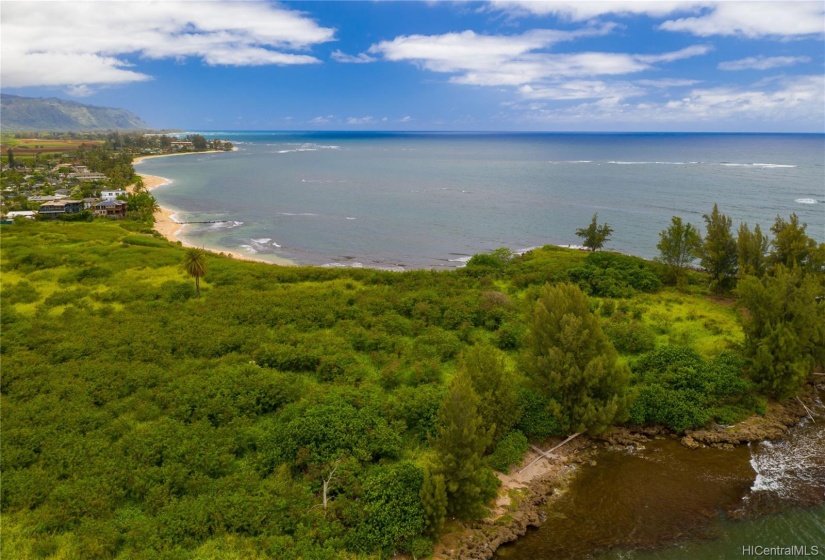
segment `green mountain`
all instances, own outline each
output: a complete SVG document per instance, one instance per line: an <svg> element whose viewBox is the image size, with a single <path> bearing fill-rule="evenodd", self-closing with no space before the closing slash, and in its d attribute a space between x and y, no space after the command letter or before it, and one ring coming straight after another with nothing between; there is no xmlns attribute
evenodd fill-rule
<svg viewBox="0 0 825 560"><path fill-rule="evenodd" d="M79 131L121 129L150 129L149 125L132 113L123 109L93 106L55 98L30 98L0 93L0 125L3 131Z"/></svg>

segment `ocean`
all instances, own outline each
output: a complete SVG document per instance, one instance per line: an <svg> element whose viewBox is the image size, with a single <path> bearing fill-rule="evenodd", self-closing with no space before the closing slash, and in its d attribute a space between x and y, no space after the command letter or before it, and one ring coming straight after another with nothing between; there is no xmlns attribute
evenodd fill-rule
<svg viewBox="0 0 825 560"><path fill-rule="evenodd" d="M213 222L189 225L182 234L187 241L218 250L242 251L263 259L287 259L300 264L373 267L400 270L415 268L445 269L462 266L471 255L505 246L516 252L547 244L570 245L581 243L574 230L588 225L594 212L615 230L606 248L652 259L657 253L658 233L668 226L672 216L679 216L703 230L703 217L716 204L737 223L759 224L766 233L778 215L787 218L794 211L807 226L810 236L825 242L825 134L611 134L270 132L208 131L204 136L230 140L239 148L236 152L149 159L137 165L139 172L167 177L171 183L152 192L161 205L176 210L176 218L183 222Z"/></svg>

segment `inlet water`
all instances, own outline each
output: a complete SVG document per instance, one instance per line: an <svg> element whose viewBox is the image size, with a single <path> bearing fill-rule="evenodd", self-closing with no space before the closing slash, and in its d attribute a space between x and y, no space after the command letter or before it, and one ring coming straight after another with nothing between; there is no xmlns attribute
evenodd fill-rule
<svg viewBox="0 0 825 560"><path fill-rule="evenodd" d="M815 410L817 423L806 420L790 431L787 438L774 442L763 442L729 450L711 449L688 450L672 439L654 440L642 449L606 450L600 453L595 466L583 466L565 495L547 509L548 519L543 525L520 540L499 550L496 559L519 560L542 558L567 559L594 558L598 559L681 560L743 558L750 547L798 547L788 558L804 558L805 554L825 556L825 408L820 401Z"/></svg>

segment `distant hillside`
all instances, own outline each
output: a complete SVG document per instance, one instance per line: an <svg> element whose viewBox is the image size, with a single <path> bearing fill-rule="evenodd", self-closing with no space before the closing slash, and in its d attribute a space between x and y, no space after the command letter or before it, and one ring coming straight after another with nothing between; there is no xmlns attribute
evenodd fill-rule
<svg viewBox="0 0 825 560"><path fill-rule="evenodd" d="M55 98L30 98L0 93L0 124L4 132L21 131L79 131L117 129L150 129L149 125L132 113L123 109L93 106Z"/></svg>

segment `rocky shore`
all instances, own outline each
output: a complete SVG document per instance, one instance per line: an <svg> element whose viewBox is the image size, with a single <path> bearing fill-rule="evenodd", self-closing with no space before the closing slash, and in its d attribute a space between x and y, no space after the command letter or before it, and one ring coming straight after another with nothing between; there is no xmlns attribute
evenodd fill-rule
<svg viewBox="0 0 825 560"><path fill-rule="evenodd" d="M700 430L688 430L683 435L674 433L661 426L639 426L617 427L602 435L593 437L581 437L555 452L553 461L545 459L538 462L542 466L531 472L527 469L498 477L503 481L499 499L490 516L483 520L458 526L444 536L435 549L433 558L455 560L489 560L501 545L514 541L525 534L532 527L539 527L546 519L546 506L563 495L579 464L592 462L598 448L617 446L640 446L653 439L665 437L681 440L682 445L692 449L704 447L728 448L752 442L784 438L790 429L808 415L806 408L813 409L825 386L809 384L798 396L779 403L769 403L764 416L753 416L733 426L716 426ZM531 451L524 459L522 464L527 466L539 454ZM549 448L554 442L544 442Z"/></svg>

